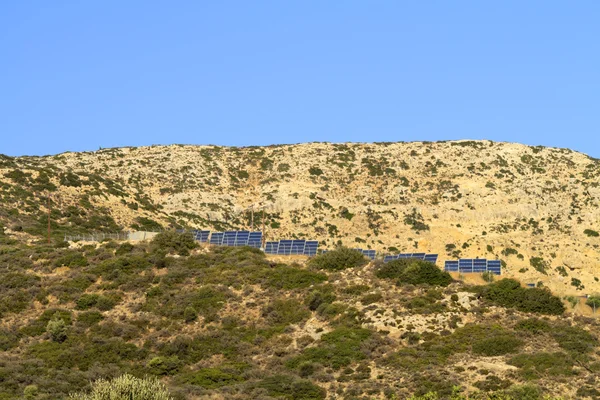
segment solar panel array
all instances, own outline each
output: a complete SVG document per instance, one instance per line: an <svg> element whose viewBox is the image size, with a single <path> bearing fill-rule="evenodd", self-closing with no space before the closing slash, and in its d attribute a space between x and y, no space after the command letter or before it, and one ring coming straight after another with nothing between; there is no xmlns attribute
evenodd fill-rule
<svg viewBox="0 0 600 400"><path fill-rule="evenodd" d="M473 273L477 273L490 272L497 275L501 275L501 260L473 259L460 259L453 261L446 261L445 264L444 270L448 272Z"/></svg>
<svg viewBox="0 0 600 400"><path fill-rule="evenodd" d="M314 256L317 254L318 246L318 241L311 241L297 239L293 240L283 240L266 242L265 247L265 253L275 255L299 255Z"/></svg>
<svg viewBox="0 0 600 400"><path fill-rule="evenodd" d="M435 264L438 258L438 254L414 253L401 253L403 254L392 255L388 255L384 256L384 262L387 262L399 259L415 259L427 261Z"/></svg>
<svg viewBox="0 0 600 400"><path fill-rule="evenodd" d="M238 231L228 231L224 232L213 232L210 236L208 243L213 245L234 246L248 246L258 248L260 248L262 243L262 232Z"/></svg>
<svg viewBox="0 0 600 400"><path fill-rule="evenodd" d="M194 236L195 240L199 241L203 243L207 243L209 238L210 232L211 231L205 230L193 230L191 231Z"/></svg>
<svg viewBox="0 0 600 400"><path fill-rule="evenodd" d="M360 252L363 254L363 255L372 260L375 260L376 256L376 251L374 250L365 250L358 248L353 249Z"/></svg>

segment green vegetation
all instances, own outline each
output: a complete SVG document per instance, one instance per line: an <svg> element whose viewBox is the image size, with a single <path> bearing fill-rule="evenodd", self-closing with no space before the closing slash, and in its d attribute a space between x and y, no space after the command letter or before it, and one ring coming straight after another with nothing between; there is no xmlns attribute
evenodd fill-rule
<svg viewBox="0 0 600 400"><path fill-rule="evenodd" d="M521 287L518 281L511 279L503 279L501 280L479 288L482 298L500 306L510 308L514 308L520 311L553 315L560 315L566 310L561 300L546 289L535 288L527 289Z"/></svg>
<svg viewBox="0 0 600 400"><path fill-rule="evenodd" d="M397 280L398 284L415 284L413 285L423 284L441 286L447 286L453 281L449 273L440 270L435 264L424 261L411 259L399 259L378 265L375 270L375 276L381 279L392 279Z"/></svg>
<svg viewBox="0 0 600 400"><path fill-rule="evenodd" d="M101 379L93 383L91 392L71 395L69 399L76 400L129 400L133 399L138 400L173 400L165 386L158 381L150 378L141 379L128 375L124 375L109 381Z"/></svg>
<svg viewBox="0 0 600 400"><path fill-rule="evenodd" d="M350 268L362 267L368 263L368 259L360 252L344 247L342 247L335 250L317 256L312 259L309 264L312 267L318 269L332 271L338 271Z"/></svg>
<svg viewBox="0 0 600 400"><path fill-rule="evenodd" d="M584 230L584 234L585 234L590 237L599 237L600 235L597 231L589 229L585 229L587 230Z"/></svg>

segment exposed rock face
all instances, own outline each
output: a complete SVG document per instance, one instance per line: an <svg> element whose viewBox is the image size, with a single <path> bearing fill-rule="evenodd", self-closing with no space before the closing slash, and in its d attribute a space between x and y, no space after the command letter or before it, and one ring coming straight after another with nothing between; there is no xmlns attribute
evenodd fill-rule
<svg viewBox="0 0 600 400"><path fill-rule="evenodd" d="M69 153L48 157L1 158L0 163L0 181L3 199L1 216L7 224L18 215L37 215L46 211L33 196L18 197L18 187L33 193L48 181L55 186L56 208L62 212L54 217L63 226L78 225L72 214L82 212L81 220L95 214L111 216L120 228L145 228L155 220L165 227L179 225L216 230L251 228L251 206L255 209L254 227L261 227L262 215L258 210L263 206L266 214L266 234L269 239L299 237L319 239L324 247L332 247L340 242L351 247L374 248L381 252L408 251L440 253L440 261L462 257L499 258L507 262L506 273L527 282L541 282L559 293L580 295L600 291L600 239L592 234L600 229L600 162L583 154L567 150L482 141L428 143L332 144L323 143L262 147L232 148L209 146L163 146L109 149L91 153ZM573 284L572 277L580 280L579 290Z"/></svg>

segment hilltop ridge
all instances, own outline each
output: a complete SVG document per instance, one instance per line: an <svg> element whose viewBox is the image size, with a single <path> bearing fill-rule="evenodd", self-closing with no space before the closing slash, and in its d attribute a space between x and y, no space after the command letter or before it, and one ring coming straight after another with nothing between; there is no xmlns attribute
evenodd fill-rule
<svg viewBox="0 0 600 400"><path fill-rule="evenodd" d="M525 282L540 283L561 294L580 295L600 291L600 239L596 236L600 228L600 161L571 150L486 141L465 141L443 142L315 144L233 147L179 145L103 149L95 152L71 153L41 157L1 157L0 162L0 191L3 201L0 211L0 219L7 227L41 235L46 221L43 192L52 192L52 221L56 234L94 230L115 231L122 229L148 230L175 227L201 228L217 230L250 228L251 208L255 210L255 228L262 220L262 209L265 214L267 239L306 238L319 240L326 249L342 244L352 247L372 248L382 253L401 251L422 251L440 254L440 260L462 257L500 258L506 263L506 273Z"/></svg>

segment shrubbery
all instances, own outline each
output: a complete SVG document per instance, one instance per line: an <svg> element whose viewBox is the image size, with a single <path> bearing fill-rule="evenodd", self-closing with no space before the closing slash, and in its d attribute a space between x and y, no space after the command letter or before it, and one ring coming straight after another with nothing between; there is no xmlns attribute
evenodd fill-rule
<svg viewBox="0 0 600 400"><path fill-rule="evenodd" d="M84 393L71 395L70 400L133 400L173 400L165 386L157 380L149 378L140 379L127 374L109 381L101 379L92 384L92 391L88 394Z"/></svg>
<svg viewBox="0 0 600 400"><path fill-rule="evenodd" d="M449 273L441 270L434 264L426 261L406 259L400 259L381 264L375 269L375 274L378 278L387 279L397 279L399 284L424 284L440 286L448 286L453 280Z"/></svg>
<svg viewBox="0 0 600 400"><path fill-rule="evenodd" d="M192 233L178 233L174 231L168 231L157 234L152 240L151 245L157 250L169 253L175 253L181 255L189 255L190 250L198 247L198 243L194 239Z"/></svg>
<svg viewBox="0 0 600 400"><path fill-rule="evenodd" d="M318 269L322 269L332 271L336 271L363 266L367 264L368 260L362 253L355 250L344 247L342 247L335 250L314 257L309 263L310 266Z"/></svg>
<svg viewBox="0 0 600 400"><path fill-rule="evenodd" d="M537 288L526 289L521 287L518 281L511 279L503 279L496 282L480 288L481 296L485 299L503 307L514 308L520 311L538 313L542 314L557 315L564 313L565 309L564 305L560 299L552 294L549 290Z"/></svg>

